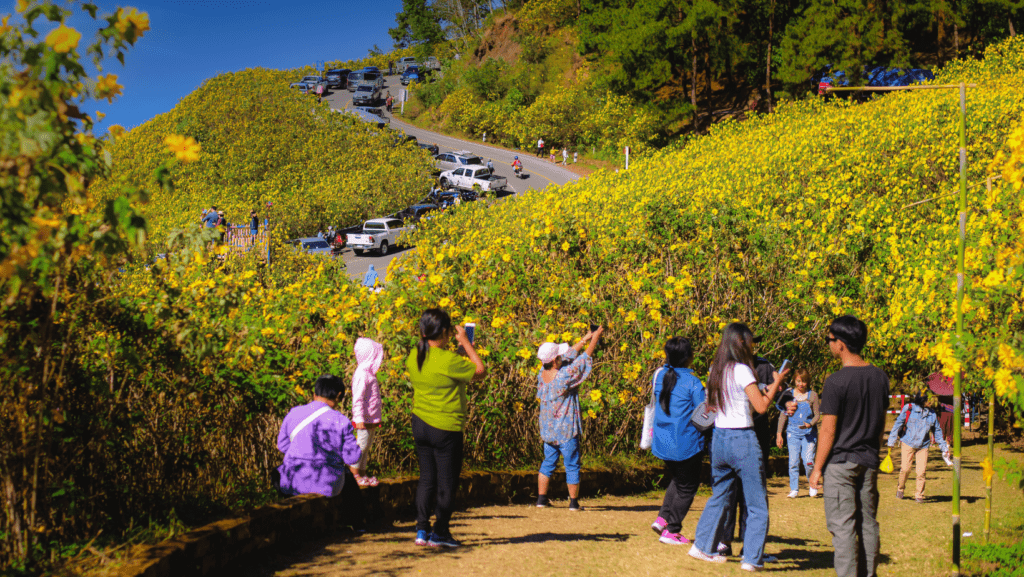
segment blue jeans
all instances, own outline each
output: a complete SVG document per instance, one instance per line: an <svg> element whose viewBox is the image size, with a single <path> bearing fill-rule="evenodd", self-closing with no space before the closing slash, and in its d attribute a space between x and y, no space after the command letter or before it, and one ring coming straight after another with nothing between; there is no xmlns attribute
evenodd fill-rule
<svg viewBox="0 0 1024 577"><path fill-rule="evenodd" d="M566 483L570 485L577 485L580 481L580 453L578 436L560 444L544 443L544 459L539 472L546 477L550 478L554 472L560 455L562 456L566 473Z"/></svg>
<svg viewBox="0 0 1024 577"><path fill-rule="evenodd" d="M815 457L816 443L816 435L812 433L805 435L795 435L787 432L787 441L789 448L789 469L790 491L798 491L801 460L805 467L805 470L808 475L813 469L813 465Z"/></svg>
<svg viewBox="0 0 1024 577"><path fill-rule="evenodd" d="M764 483L764 470L761 450L754 429L727 429L715 428L712 442L712 496L706 504L697 526L694 545L699 550L711 556L716 553L717 544L725 539L723 518L734 497L734 492L738 490L737 484L741 485L747 509L747 519L743 537L743 562L759 567L763 565L764 547L769 525L767 496Z"/></svg>

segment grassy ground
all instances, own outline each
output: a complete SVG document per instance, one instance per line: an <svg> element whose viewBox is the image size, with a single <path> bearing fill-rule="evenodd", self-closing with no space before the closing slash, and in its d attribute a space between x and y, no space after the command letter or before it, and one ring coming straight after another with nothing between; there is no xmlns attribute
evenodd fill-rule
<svg viewBox="0 0 1024 577"><path fill-rule="evenodd" d="M678 568L693 576L741 575L738 560L716 566L686 557L687 548L660 544L649 527L658 512L662 493L622 497L583 496L584 512L569 512L564 501L547 510L523 505L473 508L455 513L452 530L465 546L455 550L437 550L413 546L414 526L409 519L367 535L330 537L272 556L262 556L234 569L234 574L274 576L317 575L644 575L659 576ZM883 560L879 572L884 575L913 575L918 577L948 575L951 537L950 520L951 468L944 466L935 449L929 464L926 504L894 499L896 474L880 476L881 499L878 518L881 524ZM773 572L814 576L833 575L831 537L825 527L822 499L807 498L805 480L801 478L801 498L787 500L788 482L784 477L769 480L771 524L766 551L779 557L780 563L769 567ZM984 510L984 489L979 462L984 458L984 444L965 447L962 484L962 531L974 533L964 541L981 539ZM1003 538L1019 537L1024 521L1024 499L997 479L994 490L993 530ZM703 490L683 523L683 533L691 538L708 494ZM1020 461L1024 459L1019 451L998 447L997 455Z"/></svg>

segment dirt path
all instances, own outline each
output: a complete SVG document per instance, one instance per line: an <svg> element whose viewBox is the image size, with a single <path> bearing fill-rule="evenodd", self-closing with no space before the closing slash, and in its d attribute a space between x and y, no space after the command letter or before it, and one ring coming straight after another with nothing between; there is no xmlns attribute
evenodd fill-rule
<svg viewBox="0 0 1024 577"><path fill-rule="evenodd" d="M563 500L547 510L525 505L481 507L455 513L451 530L464 546L454 550L437 550L413 545L414 523L406 520L377 533L322 540L277 556L255 559L236 574L271 576L326 575L362 576L379 575L514 575L518 576L637 575L660 576L683 569L688 576L744 575L735 559L722 566L693 560L686 555L688 548L661 544L648 527L657 515L662 493L649 493L640 496L583 498L584 512L569 512ZM951 469L944 465L935 450L929 463L926 504L894 499L896 475L881 475L879 517L882 528L882 575L912 575L918 577L948 575L944 562L949 559ZM834 575L830 535L825 528L822 498L807 498L805 480L801 479L801 498L787 499L788 480L776 477L769 482L771 525L766 551L779 557L780 563L768 566L773 572L821 577ZM985 452L980 444L964 450L962 505L963 530L981 538L984 511L983 484L979 463ZM995 482L993 527L1020 527L1024 519L1024 502L1019 491L1011 492L1004 482ZM683 525L683 533L691 538L709 493L703 487ZM999 455L1022 461L1021 454L997 449Z"/></svg>

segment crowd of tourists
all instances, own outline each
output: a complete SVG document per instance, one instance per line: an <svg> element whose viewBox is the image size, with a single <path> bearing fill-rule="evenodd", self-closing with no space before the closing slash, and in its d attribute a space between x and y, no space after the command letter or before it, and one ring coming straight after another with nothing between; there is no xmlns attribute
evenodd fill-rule
<svg viewBox="0 0 1024 577"><path fill-rule="evenodd" d="M735 322L725 327L705 383L692 371L693 347L686 337L673 337L664 344L665 362L653 375L649 431L645 431L653 454L664 462L670 480L659 514L651 526L663 544L688 545L690 558L720 564L730 557L737 522L742 536L741 569L756 571L777 560L763 551L770 525L765 467L772 435L763 416L773 404L781 411L774 444L789 446L790 499L798 497L800 466L808 472L808 495L813 498L823 491L825 524L833 536L835 568L838 576L874 575L879 556L879 526L876 520L881 441L889 400L889 378L883 370L865 361L862 355L868 336L867 325L852 315L833 319L823 343L843 366L824 380L820 396L814 389L810 371L783 363L781 372L753 352L757 339L747 325ZM459 547L449 528L463 459L463 434L468 413L467 384L484 378L488 372L466 327L454 325L445 310L429 309L419 319L419 341L404 362L413 390L411 426L420 473L416 496L416 545ZM319 493L328 496L342 495L357 530L365 523L358 487L375 485L378 480L367 475L368 454L381 419L381 396L376 374L384 357L381 344L362 337L353 345L357 368L351 382L351 419L341 412L346 388L341 378L327 374L315 381L313 402L292 409L282 423L277 446L285 456L275 483L283 494ZM537 508L551 506L547 492L559 458L563 461L571 511L580 511L581 432L580 389L593 369L593 358L604 329L596 326L575 344L544 342L535 353L541 365L536 381L543 460L539 467ZM889 445L902 442L903 462L896 495L902 499L912 457L917 457L917 500L924 497L924 465L932 438L947 452L941 429L922 396L902 411L889 437ZM712 494L704 507L691 542L681 532L700 483L702 463L709 452ZM792 387L782 390L791 372L795 377Z"/></svg>

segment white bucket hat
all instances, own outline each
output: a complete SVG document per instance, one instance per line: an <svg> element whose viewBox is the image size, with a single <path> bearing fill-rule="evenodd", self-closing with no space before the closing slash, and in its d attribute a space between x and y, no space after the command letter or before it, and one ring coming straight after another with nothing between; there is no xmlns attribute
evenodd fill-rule
<svg viewBox="0 0 1024 577"><path fill-rule="evenodd" d="M552 362L558 357L563 355L571 348L567 343L558 344L549 342L545 342L538 348L537 355L541 362L545 364Z"/></svg>

